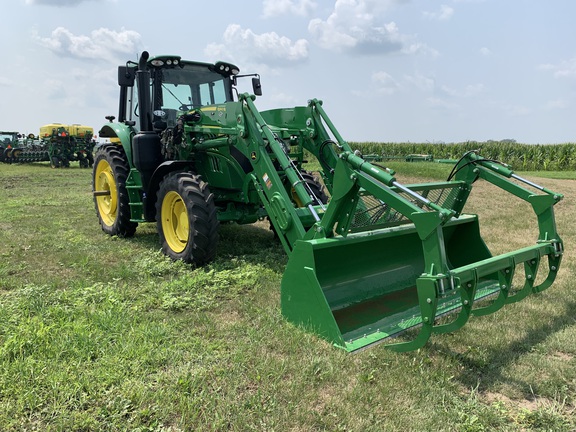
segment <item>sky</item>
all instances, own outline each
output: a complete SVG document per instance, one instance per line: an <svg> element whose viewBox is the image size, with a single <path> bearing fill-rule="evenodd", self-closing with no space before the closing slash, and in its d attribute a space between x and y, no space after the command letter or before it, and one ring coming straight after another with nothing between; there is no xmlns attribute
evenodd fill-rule
<svg viewBox="0 0 576 432"><path fill-rule="evenodd" d="M405 142L456 142L513 139L521 143L538 144L576 142L576 24L576 0L442 0L222 0L218 2L187 0L165 0L157 3L140 0L1 0L0 39L3 66L0 70L0 129L38 134L40 126L51 123L82 124L98 129L106 122L105 116L118 113L117 68L146 50L152 55L171 54L190 60L213 62L220 60L235 63L243 73L260 73L264 94L255 101L259 110L306 105L307 101L317 97L346 141ZM240 92L250 91L250 78L239 84Z"/></svg>

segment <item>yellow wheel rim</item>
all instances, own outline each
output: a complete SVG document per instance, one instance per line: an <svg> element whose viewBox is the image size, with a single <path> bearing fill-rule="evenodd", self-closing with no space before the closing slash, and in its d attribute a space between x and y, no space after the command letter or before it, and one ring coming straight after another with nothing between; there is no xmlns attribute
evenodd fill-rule
<svg viewBox="0 0 576 432"><path fill-rule="evenodd" d="M166 194L162 203L161 215L162 221L162 227L165 239L170 249L176 253L180 253L186 248L188 241L190 229L188 215L186 207L182 198L177 192L171 191Z"/></svg>
<svg viewBox="0 0 576 432"><path fill-rule="evenodd" d="M303 204L298 195L296 192L295 188L292 188L291 190L292 198L298 208L304 207L303 206Z"/></svg>
<svg viewBox="0 0 576 432"><path fill-rule="evenodd" d="M96 167L95 178L95 192L108 192L108 195L100 195L96 197L97 206L102 222L108 226L112 226L116 220L117 216L118 192L112 169L107 160L101 160Z"/></svg>

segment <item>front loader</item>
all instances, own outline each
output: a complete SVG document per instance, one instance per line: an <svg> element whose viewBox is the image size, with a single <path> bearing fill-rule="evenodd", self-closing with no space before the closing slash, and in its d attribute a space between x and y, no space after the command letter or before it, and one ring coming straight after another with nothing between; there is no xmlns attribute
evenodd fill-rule
<svg viewBox="0 0 576 432"><path fill-rule="evenodd" d="M554 282L563 255L563 244L557 232L553 207L563 196L516 175L507 165L486 159L471 151L458 160L448 181L410 185L399 184L391 169L365 160L341 136L316 98L304 106L259 112L253 101L261 92L259 75L240 75L237 66L221 62L214 64L186 61L177 56L151 56L145 51L138 62L119 67L120 104L118 118L111 116L98 133L109 141L96 150L93 174L93 196L99 222L105 233L125 238L134 235L139 222L156 222L163 252L173 259L201 266L216 256L219 223L252 223L267 217L289 258L281 285L281 313L290 321L351 352L384 341L391 350L404 351L421 348L433 333L450 332L463 326L471 315L487 315L532 293L541 292ZM478 216L462 212L475 182L482 179L531 204L539 229L534 245L494 256L481 238ZM322 180L303 168L305 150L318 159ZM253 94L237 92L237 82L252 76ZM412 338L390 339L412 328L415 334ZM511 288L514 277L525 279L521 288ZM539 269L547 274L536 281Z"/></svg>

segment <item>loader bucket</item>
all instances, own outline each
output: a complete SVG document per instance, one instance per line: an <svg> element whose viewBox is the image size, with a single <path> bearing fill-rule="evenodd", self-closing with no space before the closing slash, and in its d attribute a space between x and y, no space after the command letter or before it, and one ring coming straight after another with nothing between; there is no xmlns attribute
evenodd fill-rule
<svg viewBox="0 0 576 432"><path fill-rule="evenodd" d="M456 282L447 280L440 296L436 296L437 287L422 279L424 268L424 253L421 241L413 225L378 230L341 237L327 238L297 242L289 261L282 282L281 302L283 315L289 320L304 327L347 351L355 351L398 335L413 327L421 327L419 334L411 341L388 345L399 352L417 349L425 344L432 332L454 331L464 325L471 313L474 300L487 299L478 310L478 315L494 312L506 302L503 287L510 286L516 264L527 262L527 280L534 281L540 256L547 252L544 246L536 246L508 255L493 257L480 235L477 215L466 215L451 221L442 228L448 266L458 275ZM451 313L457 317L450 323L433 327L434 319Z"/></svg>
<svg viewBox="0 0 576 432"><path fill-rule="evenodd" d="M417 280L424 271L424 254L421 241L413 225L347 236L297 242L289 261L282 282L282 312L289 320L301 324L348 351L353 351L394 336L422 323L417 286ZM457 267L490 258L491 254L479 234L477 217L460 218L442 227L448 263ZM492 274L483 278L481 289L477 289L477 297L486 296L499 291L498 274ZM438 314L445 314L459 307L454 300L455 294L444 297L437 306Z"/></svg>

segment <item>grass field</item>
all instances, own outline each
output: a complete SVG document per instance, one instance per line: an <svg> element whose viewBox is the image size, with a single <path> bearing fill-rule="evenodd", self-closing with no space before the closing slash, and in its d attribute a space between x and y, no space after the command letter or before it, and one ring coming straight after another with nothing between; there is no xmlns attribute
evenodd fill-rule
<svg viewBox="0 0 576 432"><path fill-rule="evenodd" d="M0 431L42 430L67 431L460 431L570 431L576 429L576 295L575 284L576 256L574 251L576 182L570 174L537 178L538 173L529 173L530 178L566 196L556 207L557 222L567 250L557 281L550 289L489 316L474 318L457 333L434 336L424 349L399 355L380 346L350 355L287 323L279 312L279 285L287 258L265 223L253 226L222 226L217 260L198 270L169 260L161 254L154 223L140 225L133 239L108 238L98 226L91 195L91 172L77 167L57 171L44 164L0 165ZM532 243L537 234L530 211L507 195L479 183L467 210L480 213L483 236L496 254ZM445 178L451 166L426 163L395 163L399 180L409 182Z"/></svg>

